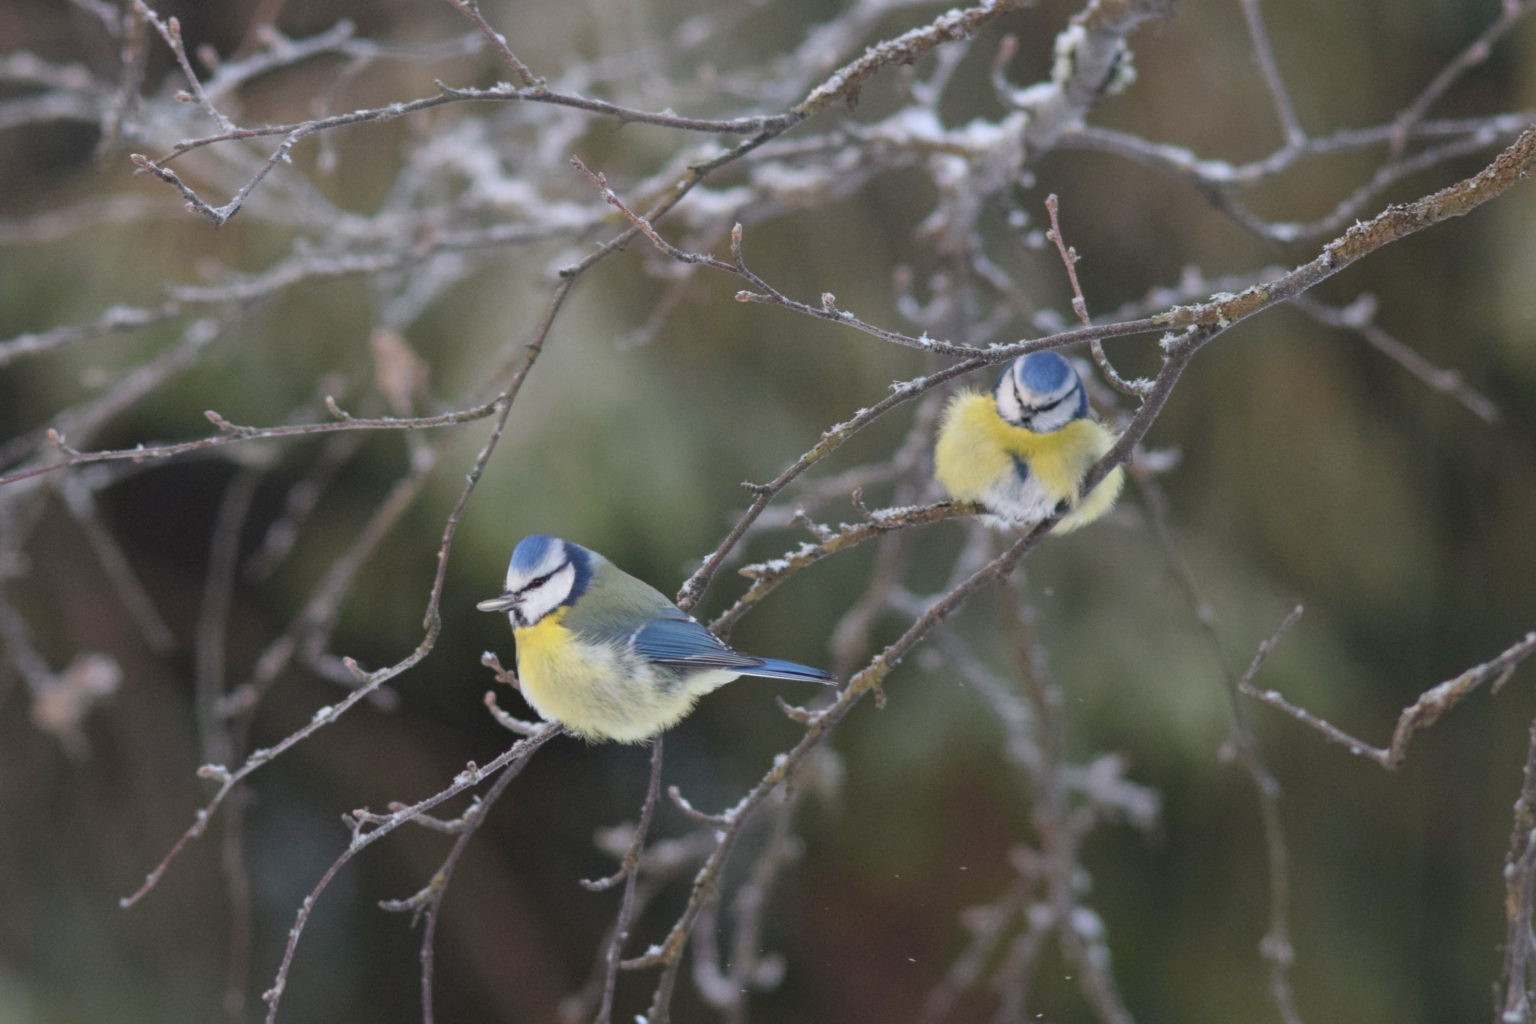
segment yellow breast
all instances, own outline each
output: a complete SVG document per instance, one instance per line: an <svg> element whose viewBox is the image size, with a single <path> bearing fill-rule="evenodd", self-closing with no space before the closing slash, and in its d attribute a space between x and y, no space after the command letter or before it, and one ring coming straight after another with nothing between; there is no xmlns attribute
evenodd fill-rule
<svg viewBox="0 0 1536 1024"><path fill-rule="evenodd" d="M697 695L658 674L647 662L618 645L586 641L562 624L570 608L561 608L534 625L514 630L519 683L524 697L544 719L561 723L584 739L640 742L674 724L690 710Z"/></svg>
<svg viewBox="0 0 1536 1024"><path fill-rule="evenodd" d="M1039 519L1063 499L1077 506L1056 527L1057 532L1078 528L1107 511L1117 497L1123 483L1123 473L1117 468L1084 500L1079 502L1079 486L1086 472L1113 445L1114 437L1104 426L1089 418L1078 419L1051 433L1038 433L1007 423L997 412L993 396L972 392L956 395L946 408L935 451L935 476L955 500L980 502L996 514L1019 520ZM1008 500L1021 488L1018 462L1025 464L1033 489L1027 499Z"/></svg>

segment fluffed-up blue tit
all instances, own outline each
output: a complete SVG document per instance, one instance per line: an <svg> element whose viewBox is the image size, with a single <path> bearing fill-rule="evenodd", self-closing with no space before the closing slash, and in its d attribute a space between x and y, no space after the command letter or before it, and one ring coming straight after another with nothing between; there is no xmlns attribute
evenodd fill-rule
<svg viewBox="0 0 1536 1024"><path fill-rule="evenodd" d="M502 595L478 603L480 611L506 612L513 628L518 678L523 696L544 719L557 722L588 741L641 742L682 720L701 696L743 675L826 683L835 682L828 672L791 662L748 655L731 648L657 590L579 544L536 533L521 540L512 552Z"/></svg>
<svg viewBox="0 0 1536 1024"><path fill-rule="evenodd" d="M1083 383L1070 363L1054 351L1041 351L1020 356L1004 371L992 393L964 392L954 396L946 407L935 448L935 477L954 500L979 502L987 511L1011 524L1030 524L1045 518L1065 499L1071 507L1053 529L1058 533L1076 529L1102 516L1115 503L1123 484L1123 470L1117 466L1085 497L1080 495L1080 486L1089 469L1111 448L1116 435L1091 416Z"/></svg>

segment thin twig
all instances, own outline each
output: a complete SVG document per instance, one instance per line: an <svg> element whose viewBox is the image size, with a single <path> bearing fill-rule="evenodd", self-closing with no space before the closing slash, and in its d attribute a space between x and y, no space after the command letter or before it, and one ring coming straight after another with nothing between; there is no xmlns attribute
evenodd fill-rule
<svg viewBox="0 0 1536 1024"><path fill-rule="evenodd" d="M381 816L359 810L344 818L353 835L347 847L327 869L301 904L288 936L282 959L271 986L263 993L262 1000L267 1003L266 1024L275 1022L297 946L316 901L336 876L359 852L425 812L480 783L497 772L517 775L542 745L565 730L559 725L547 724L539 733L521 740L483 767L471 764L453 780L453 784L414 804Z"/></svg>
<svg viewBox="0 0 1536 1024"><path fill-rule="evenodd" d="M163 19L141 0L132 0L133 9L138 16L147 20L156 30L171 50L179 65L197 102L219 125L222 130L230 132L235 126L213 103L204 91L201 81L192 67L182 38L179 20L174 17Z"/></svg>
<svg viewBox="0 0 1536 1024"><path fill-rule="evenodd" d="M1467 214L1525 177L1536 163L1536 124L1526 130L1479 173L1415 201L1391 205L1373 218L1355 225L1323 247L1320 255L1276 281L1254 286L1235 295L1223 295L1192 307L1179 307L1154 319L1175 328L1193 325L1227 326L1281 301L1291 299L1378 249L1448 219Z"/></svg>
<svg viewBox="0 0 1536 1024"><path fill-rule="evenodd" d="M135 5L123 14L124 29L118 53L119 71L117 86L110 105L102 117L101 130L95 153L99 160L118 142L126 118L134 108L147 64L147 20L142 5Z"/></svg>
<svg viewBox="0 0 1536 1024"><path fill-rule="evenodd" d="M202 834L210 818L234 787L259 768L331 722L393 678L410 669L433 649L441 626L440 604L448 560L461 514L501 436L511 405L542 349L549 322L524 346L522 361L505 392L492 404L497 413L492 433L478 455L445 525L437 556L437 570L424 614L425 634L416 648L400 662L372 673L363 673L350 658L343 661L357 678L358 688L337 703L317 710L308 723L273 746L251 752L240 767L232 771L221 765L206 765L199 773L220 782L216 792L195 815L193 824L187 828L136 891L119 901L124 907L132 905L153 889L171 862L188 843ZM550 317L562 301L565 290L557 287L550 309Z"/></svg>
<svg viewBox="0 0 1536 1024"><path fill-rule="evenodd" d="M1269 927L1260 943L1260 953L1268 963L1271 998L1284 1024L1301 1024L1302 1020L1295 999L1291 976L1295 955L1290 936L1291 875L1289 854L1279 807L1280 786L1263 760L1241 704L1239 693L1250 691L1252 681L1276 644L1301 616L1303 609L1299 604L1287 616L1272 635L1261 644L1247 669L1233 686L1228 676L1228 691L1233 719L1233 739L1237 757L1252 781L1259 799L1269 871Z"/></svg>
<svg viewBox="0 0 1536 1024"><path fill-rule="evenodd" d="M525 86L538 87L543 85L543 80L534 74L511 50L504 36L491 27L482 15L477 0L448 0L446 1L473 23L477 30L481 32L490 43L500 60L509 67L521 83Z"/></svg>
<svg viewBox="0 0 1536 1024"><path fill-rule="evenodd" d="M234 757L236 738L227 718L217 712L227 680L227 635L242 531L262 475L252 468L236 474L221 499L211 540L201 605L195 635L195 696L200 756L204 762L226 763ZM237 790L230 796L231 812L226 814L221 853L230 920L224 1001L225 1014L233 1021L244 1020L253 941L250 882L243 851L244 828L242 792Z"/></svg>
<svg viewBox="0 0 1536 1024"><path fill-rule="evenodd" d="M1197 585L1194 574L1174 536L1164 492L1155 477L1143 468L1132 466L1132 479L1138 484L1154 530L1166 560L1215 656L1227 701L1231 734L1228 749L1253 785L1260 812L1268 871L1269 925L1260 943L1260 954L1269 965L1271 998L1284 1024L1301 1024L1289 975L1295 956L1290 937L1291 873L1289 852L1280 811L1280 785L1265 762L1240 697L1276 644L1303 613L1298 605L1260 646L1248 669L1238 677L1216 627L1215 613Z"/></svg>
<svg viewBox="0 0 1536 1024"><path fill-rule="evenodd" d="M732 230L733 259L729 261L705 254L684 251L663 238L648 219L637 213L621 199L608 184L604 175L593 171L578 157L573 156L569 163L597 188L604 200L621 212L659 250L681 263L705 266L743 278L752 288L736 293L737 301L772 303L808 316L848 325L885 340L908 347L943 355L967 356L977 354L980 350L972 346L958 345L926 338L915 338L871 324L836 306L834 296L825 292L817 306L788 298L748 268L741 256L742 228L738 223Z"/></svg>
<svg viewBox="0 0 1536 1024"><path fill-rule="evenodd" d="M190 441L102 451L65 450L65 459L0 477L0 486L75 466L108 461L144 461L169 458L201 450L245 442L332 433L342 431L412 430L431 429L458 425L492 416L498 411L498 401L493 401L471 408L433 416L405 418L387 417L360 418L348 416L343 419L324 422L267 426L239 426L219 419L220 433ZM56 443L62 445L68 442L64 434L56 434Z"/></svg>
<svg viewBox="0 0 1536 1024"><path fill-rule="evenodd" d="M1504 865L1506 929L1503 971L1501 981L1502 995L1498 1000L1497 1024L1526 1024L1532 1017L1532 994L1536 987L1536 936L1533 932L1533 908L1536 904L1536 721L1532 721L1531 737L1520 796L1515 803L1511 838Z"/></svg>
<svg viewBox="0 0 1536 1024"><path fill-rule="evenodd" d="M435 954L437 927L441 916L441 908L454 872L473 838L491 810L519 773L511 767L501 773L482 798L477 798L461 818L450 825L438 826L425 812L414 819L418 823L456 834L456 838L448 854L425 888L406 900L379 902L383 910L408 911L425 918L419 949L421 999L423 1024L433 1024L435 1017L433 989L435 976ZM542 726L527 735L531 738L549 731L549 726Z"/></svg>
<svg viewBox="0 0 1536 1024"><path fill-rule="evenodd" d="M813 544L803 544L796 550L771 561L741 567L737 572L752 579L752 584L738 600L710 623L711 632L724 633L757 603L793 576L824 558L850 549L866 541L915 526L925 525L976 513L977 506L944 502L933 505L875 510L861 522L841 525L835 532Z"/></svg>
<svg viewBox="0 0 1536 1024"><path fill-rule="evenodd" d="M1203 157L1181 146L1150 142L1130 133L1091 124L1063 137L1058 144L1065 148L1084 148L1115 154L1178 178L1215 203L1224 212L1260 236L1278 242L1294 242L1333 233L1357 217L1365 204L1407 174L1433 167L1461 155L1484 150L1503 138L1519 134L1536 120L1536 111L1527 110L1479 118L1419 122L1411 128L1410 135L1444 141L1412 157L1393 160L1378 168L1367 183L1336 204L1334 211L1314 221L1270 223L1249 213L1236 197L1236 190L1255 186L1294 168L1299 162L1386 144L1391 141L1391 125L1344 130L1329 136L1311 138L1304 147L1283 147L1258 160L1240 165Z"/></svg>
<svg viewBox="0 0 1536 1024"><path fill-rule="evenodd" d="M990 0L977 6L951 9L930 23L868 48L859 58L837 69L791 110L800 117L812 117L837 101L855 95L865 82L879 71L893 64L909 65L941 44L972 38L981 26L1021 5L1023 0Z"/></svg>
<svg viewBox="0 0 1536 1024"><path fill-rule="evenodd" d="M95 496L86 482L77 478L66 482L59 490L77 524L88 541L129 619L135 622L144 640L151 649L164 655L176 647L176 636L157 609L153 600L135 571L131 561L111 531L104 525L98 512Z"/></svg>
<svg viewBox="0 0 1536 1024"><path fill-rule="evenodd" d="M1058 216L1058 197L1053 193L1047 196L1045 203L1051 225L1046 234L1047 239L1054 243L1064 266L1073 292L1072 306L1074 313L1085 328L1092 328L1092 322L1076 271L1076 264L1080 258L1075 249L1066 245L1060 227ZM1146 382L1130 382L1120 376L1108 359L1100 339L1094 337L1090 342L1090 350L1096 364L1107 381L1118 391L1136 397L1142 396L1150 385Z"/></svg>
<svg viewBox="0 0 1536 1024"><path fill-rule="evenodd" d="M1467 71L1488 59L1495 43L1517 23L1529 10L1521 0L1501 0L1499 15L1464 49L1436 74L1424 90L1395 117L1391 126L1391 151L1394 156L1401 154L1406 147L1411 129L1420 121L1431 106Z"/></svg>
<svg viewBox="0 0 1536 1024"><path fill-rule="evenodd" d="M1485 682L1504 679L1515 666L1536 651L1536 632L1531 632L1488 662L1471 667L1459 675L1423 692L1415 702L1400 713L1388 746L1374 747L1289 701L1276 691L1255 689L1245 682L1241 688L1244 693L1280 710L1346 748L1351 754L1368 758L1390 771L1399 767L1407 755L1408 747L1415 733L1434 724L1442 715Z"/></svg>
<svg viewBox="0 0 1536 1024"><path fill-rule="evenodd" d="M640 860L659 798L663 761L663 739L659 734L653 738L648 787L630 845L616 874L595 882L584 882L589 890L604 890L622 878L624 887L620 906L603 953L604 969L602 993L595 1024L607 1024L611 1021L619 971L622 963L624 944L628 941L636 910L636 892Z"/></svg>
<svg viewBox="0 0 1536 1024"><path fill-rule="evenodd" d="M1499 419L1499 410L1493 401L1466 383L1462 373L1436 366L1381 327L1375 320L1376 304L1371 296L1362 296L1345 307L1336 308L1315 300L1310 296L1300 296L1292 302L1297 309L1321 323L1337 328L1354 331L1375 349L1397 363L1427 386L1454 399L1486 423L1493 423Z"/></svg>
<svg viewBox="0 0 1536 1024"><path fill-rule="evenodd" d="M1133 1024L1108 968L1108 949L1099 917L1081 900L1087 884L1080 854L1080 830L1075 827L1065 782L1066 735L1062 693L1049 674L1045 648L1030 626L1034 609L1018 601L1015 590L1004 586L1005 629L1010 632L1019 674L1028 705L1035 749L1040 753L1039 769L1027 778L1034 799L1030 815L1039 839L1039 878L1044 890L1041 909L1050 908L1051 929L1086 1001L1104 1024ZM998 1012L1017 1020L1016 1010L1022 1010L1025 975L1035 968L1037 945L1033 940L1014 950L1005 972L999 974L1004 992L1016 993L1017 1007L1006 997Z"/></svg>
<svg viewBox="0 0 1536 1024"><path fill-rule="evenodd" d="M1270 95L1287 149L1305 146L1307 140L1279 71L1274 51L1264 24L1258 0L1240 0L1243 14L1253 48L1255 59Z"/></svg>

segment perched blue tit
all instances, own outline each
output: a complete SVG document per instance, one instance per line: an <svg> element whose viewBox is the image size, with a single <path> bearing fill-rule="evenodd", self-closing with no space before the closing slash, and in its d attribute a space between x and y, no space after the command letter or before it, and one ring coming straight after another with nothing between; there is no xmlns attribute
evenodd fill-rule
<svg viewBox="0 0 1536 1024"><path fill-rule="evenodd" d="M1004 371L991 395L968 391L955 396L946 407L935 448L935 476L954 500L979 502L992 514L1012 524L1029 524L1045 518L1065 499L1071 507L1054 528L1058 534L1083 526L1109 511L1122 489L1124 472L1118 466L1084 498L1078 489L1089 469L1111 448L1116 436L1091 416L1083 383L1069 362L1055 351L1041 351L1020 356Z"/></svg>
<svg viewBox="0 0 1536 1024"><path fill-rule="evenodd" d="M503 594L477 604L482 611L507 613L514 632L518 676L523 696L544 719L557 722L588 741L641 742L682 720L699 697L743 675L833 683L830 673L783 660L755 657L732 649L658 591L582 546L549 535L533 534L520 541L511 555Z"/></svg>

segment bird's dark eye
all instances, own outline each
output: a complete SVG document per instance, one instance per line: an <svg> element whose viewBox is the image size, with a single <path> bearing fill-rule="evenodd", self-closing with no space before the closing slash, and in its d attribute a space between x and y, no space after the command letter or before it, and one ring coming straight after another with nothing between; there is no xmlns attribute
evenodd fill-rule
<svg viewBox="0 0 1536 1024"><path fill-rule="evenodd" d="M541 587L552 579L565 565L559 567L532 580L521 589L524 592L532 591Z"/></svg>

